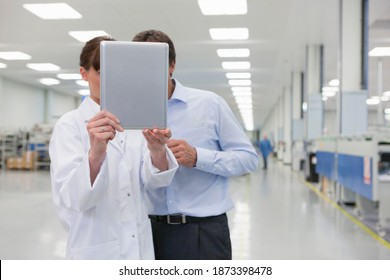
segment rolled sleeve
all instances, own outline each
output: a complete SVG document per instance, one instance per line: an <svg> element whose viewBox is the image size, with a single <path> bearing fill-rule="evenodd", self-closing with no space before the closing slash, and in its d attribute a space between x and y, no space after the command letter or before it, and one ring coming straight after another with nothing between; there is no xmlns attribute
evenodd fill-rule
<svg viewBox="0 0 390 280"><path fill-rule="evenodd" d="M143 177L144 185L146 189L152 189L166 186L170 184L178 168L178 164L172 152L166 146L166 156L168 163L168 170L161 171L157 168L153 166L149 151L147 154L144 164L143 173Z"/></svg>

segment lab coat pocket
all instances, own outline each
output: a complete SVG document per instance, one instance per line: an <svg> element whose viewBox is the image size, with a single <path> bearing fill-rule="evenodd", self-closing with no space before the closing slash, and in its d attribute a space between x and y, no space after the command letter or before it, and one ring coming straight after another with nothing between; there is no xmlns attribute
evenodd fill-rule
<svg viewBox="0 0 390 280"><path fill-rule="evenodd" d="M89 260L111 260L120 259L120 244L118 240L113 241L97 245L82 247L72 248L70 251L70 259Z"/></svg>
<svg viewBox="0 0 390 280"><path fill-rule="evenodd" d="M142 249L141 252L141 259L148 260L154 259L154 252L152 234L151 224L150 219L146 219L138 224L139 230L139 242Z"/></svg>

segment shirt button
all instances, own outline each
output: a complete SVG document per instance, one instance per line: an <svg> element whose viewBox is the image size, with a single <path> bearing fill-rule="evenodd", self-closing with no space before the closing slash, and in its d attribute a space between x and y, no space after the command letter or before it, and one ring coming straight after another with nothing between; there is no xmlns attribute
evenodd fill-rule
<svg viewBox="0 0 390 280"><path fill-rule="evenodd" d="M129 198L131 194L129 193L127 193L127 195Z"/></svg>
<svg viewBox="0 0 390 280"><path fill-rule="evenodd" d="M133 233L132 238L135 238L135 235Z"/></svg>
<svg viewBox="0 0 390 280"><path fill-rule="evenodd" d="M119 141L122 143L123 143L123 140Z"/></svg>
<svg viewBox="0 0 390 280"><path fill-rule="evenodd" d="M169 203L172 204L174 202L171 200L169 200Z"/></svg>

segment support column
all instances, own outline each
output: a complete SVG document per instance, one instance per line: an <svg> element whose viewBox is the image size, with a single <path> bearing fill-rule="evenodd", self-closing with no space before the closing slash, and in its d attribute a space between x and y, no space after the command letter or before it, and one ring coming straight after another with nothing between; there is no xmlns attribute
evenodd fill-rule
<svg viewBox="0 0 390 280"><path fill-rule="evenodd" d="M284 150L285 143L284 134L284 97L282 93L278 101L278 158L279 160L283 160L285 148ZM283 91L285 90L283 89L282 89Z"/></svg>
<svg viewBox="0 0 390 280"><path fill-rule="evenodd" d="M306 122L307 128L306 139L309 141L316 138L320 137L322 135L323 119L323 114L322 97L321 93L322 89L322 70L323 50L322 46L318 45L314 45L312 46L307 46L306 63L306 94L307 106Z"/></svg>
<svg viewBox="0 0 390 280"><path fill-rule="evenodd" d="M3 79L0 75L0 126L5 125L1 122L4 120L3 112L4 112L3 106L4 102L4 92L3 83Z"/></svg>
<svg viewBox="0 0 390 280"><path fill-rule="evenodd" d="M291 84L291 94L292 98L291 103L291 138L292 146L291 144L292 164L292 169L296 171L300 171L303 167L302 163L303 163L305 159L304 146L304 123L302 106L303 100L303 88L304 90L303 81L303 72L296 71L292 73Z"/></svg>
<svg viewBox="0 0 390 280"><path fill-rule="evenodd" d="M339 137L345 134L361 133L365 131L367 126L367 107L365 100L367 96L367 92L361 90L366 88L365 66L367 68L367 51L365 42L367 34L366 30L367 24L366 10L368 5L366 0L340 0L339 10L339 47L338 72L340 83L340 90L337 101L337 124ZM340 185L340 201L343 203L355 203L359 204L359 196L345 187ZM351 129L355 123L362 124L355 129ZM343 151L339 149L338 153L342 155Z"/></svg>
<svg viewBox="0 0 390 280"><path fill-rule="evenodd" d="M305 160L305 176L308 180L312 181L316 179L314 172L313 164L315 162L313 153L316 152L312 144L312 140L319 138L322 134L323 120L323 104L321 92L322 88L323 60L323 47L320 45L311 45L306 47L306 61L305 78L306 76L305 85L305 97L307 104L307 111L305 115L305 140L304 144Z"/></svg>
<svg viewBox="0 0 390 280"><path fill-rule="evenodd" d="M290 165L292 161L292 134L291 136L292 128L292 96L291 87L285 87L283 97L284 95L284 105L283 103L284 111L284 152L283 163L286 164Z"/></svg>

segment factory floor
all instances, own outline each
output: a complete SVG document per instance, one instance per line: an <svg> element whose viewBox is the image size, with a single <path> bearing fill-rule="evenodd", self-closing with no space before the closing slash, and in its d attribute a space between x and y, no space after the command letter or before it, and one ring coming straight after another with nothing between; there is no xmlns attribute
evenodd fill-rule
<svg viewBox="0 0 390 280"><path fill-rule="evenodd" d="M318 191L318 186L304 181L300 172L292 171L291 166L285 165L274 159L270 159L268 171L261 169L261 164L256 172L249 175L231 178L230 189L236 207L228 212L233 250L233 259L240 260L346 260L377 260L381 259L390 260L390 243L379 236L351 215ZM0 170L0 259L16 260L21 259L64 259L67 236L56 216L51 198L50 175L47 170L33 171L9 171Z"/></svg>

